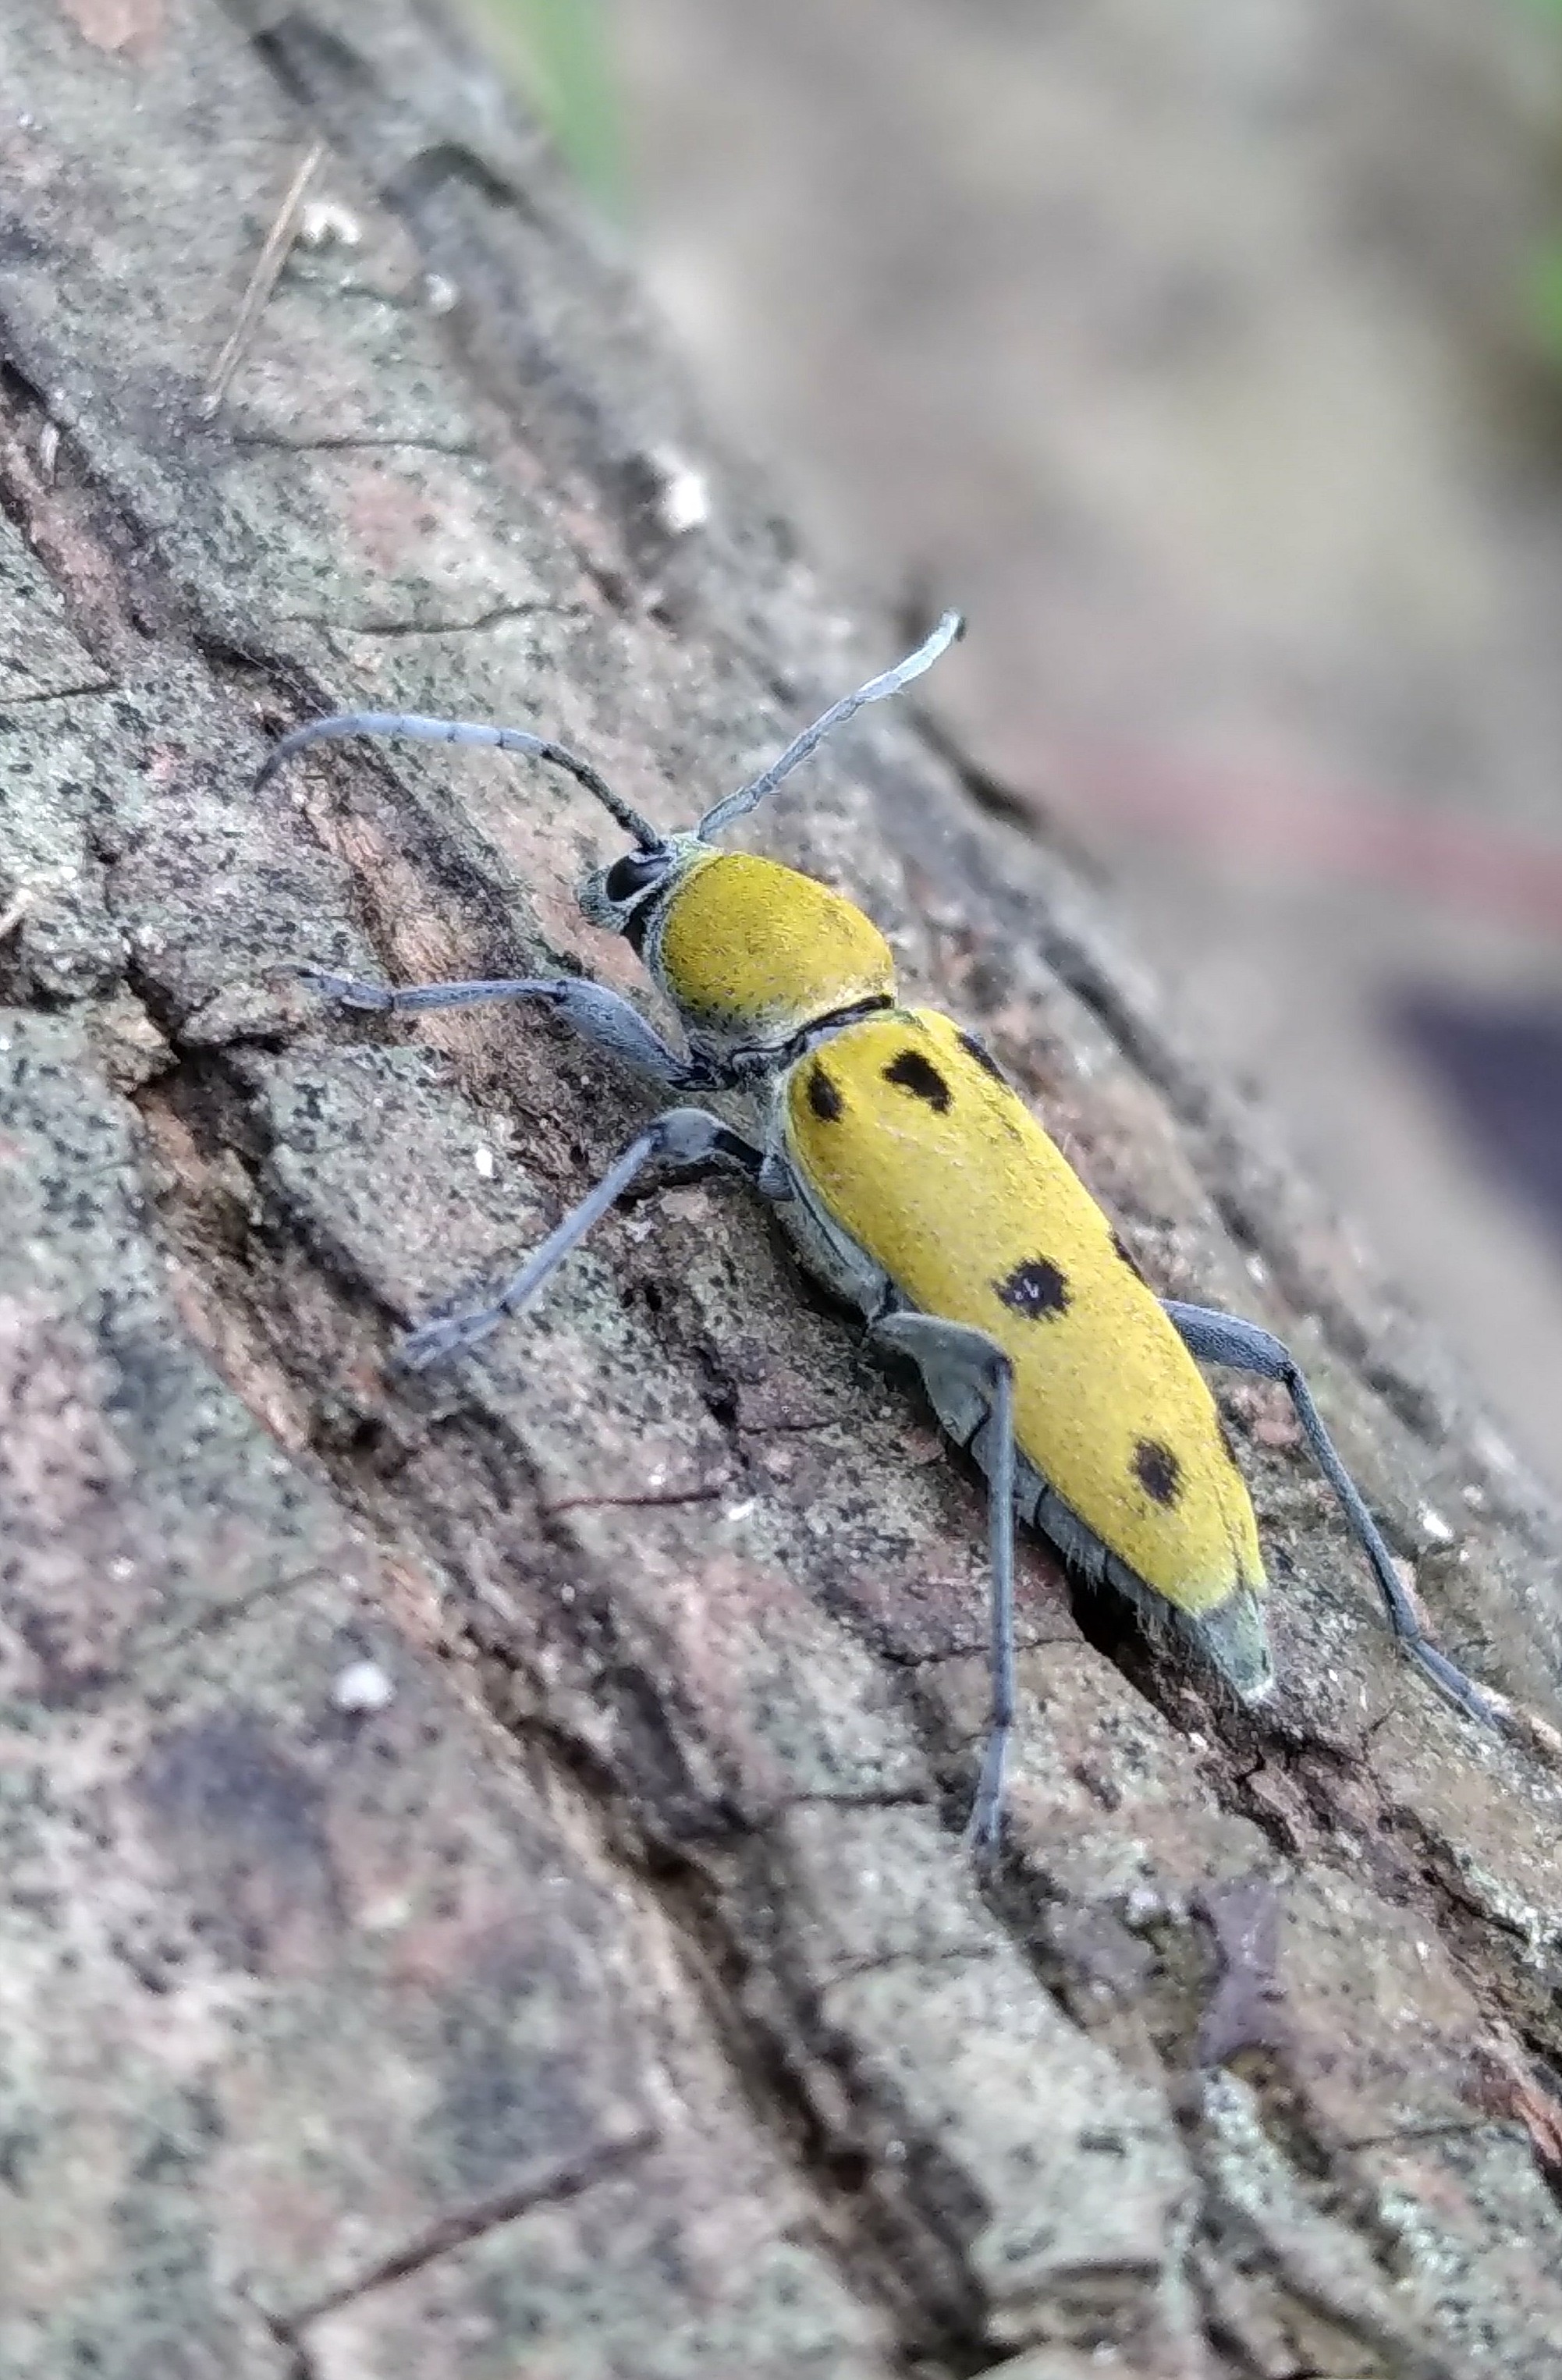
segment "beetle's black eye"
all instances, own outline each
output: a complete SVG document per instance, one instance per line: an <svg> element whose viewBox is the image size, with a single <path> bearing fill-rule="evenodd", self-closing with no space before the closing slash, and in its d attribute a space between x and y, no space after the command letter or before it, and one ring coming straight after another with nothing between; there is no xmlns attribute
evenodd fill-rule
<svg viewBox="0 0 1562 2380"><path fill-rule="evenodd" d="M604 880L604 892L608 901L616 904L625 902L656 883L666 870L666 856L660 852L633 852L621 856L608 870Z"/></svg>

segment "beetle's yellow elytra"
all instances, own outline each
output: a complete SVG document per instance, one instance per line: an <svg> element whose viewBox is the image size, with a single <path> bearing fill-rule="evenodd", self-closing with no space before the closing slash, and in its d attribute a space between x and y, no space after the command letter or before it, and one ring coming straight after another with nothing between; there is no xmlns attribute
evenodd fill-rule
<svg viewBox="0 0 1562 2380"><path fill-rule="evenodd" d="M1254 1514L1209 1390L1166 1315L1120 1249L1104 1212L979 1046L936 1012L893 1010L845 1028L794 1067L786 1089L787 1152L830 1213L917 1309L985 1330L1013 1363L1016 1445L1102 1543L1158 1595L1195 1618L1264 1583Z"/></svg>
<svg viewBox="0 0 1562 2380"><path fill-rule="evenodd" d="M885 938L859 908L819 881L758 856L718 852L688 867L670 893L653 954L665 989L694 1031L782 1045L831 1008L847 1009L894 998L894 959Z"/></svg>

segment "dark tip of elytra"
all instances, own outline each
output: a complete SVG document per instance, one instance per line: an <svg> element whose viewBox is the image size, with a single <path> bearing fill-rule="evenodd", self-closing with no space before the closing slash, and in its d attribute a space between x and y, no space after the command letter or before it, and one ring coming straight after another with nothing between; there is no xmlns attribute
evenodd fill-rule
<svg viewBox="0 0 1562 2380"><path fill-rule="evenodd" d="M961 1047L982 1069L998 1081L1007 1083L1007 1078L995 1058L979 1038L972 1034L962 1030L958 1037Z"/></svg>
<svg viewBox="0 0 1562 2380"><path fill-rule="evenodd" d="M995 1292L1001 1303L1028 1318L1043 1319L1061 1316L1069 1306L1071 1292L1065 1273L1045 1257L1034 1257L1021 1262L1005 1279L995 1284Z"/></svg>
<svg viewBox="0 0 1562 2380"><path fill-rule="evenodd" d="M1117 1256L1142 1283L1146 1280L1138 1261L1119 1233L1114 1229L1111 1233L1111 1245Z"/></svg>
<svg viewBox="0 0 1562 2380"><path fill-rule="evenodd" d="M909 1047L901 1050L883 1070L883 1079L929 1103L940 1115L948 1110L951 1099L949 1087L943 1075L919 1050Z"/></svg>
<svg viewBox="0 0 1562 2380"><path fill-rule="evenodd" d="M821 1121L831 1122L837 1120L842 1115L844 1103L837 1085L821 1064L815 1062L810 1071L806 1087L808 1103L813 1114Z"/></svg>
<svg viewBox="0 0 1562 2380"><path fill-rule="evenodd" d="M1146 1494L1158 1504L1167 1508L1176 1502L1180 1488L1181 1467L1175 1454L1164 1443L1147 1439L1137 1441L1131 1467Z"/></svg>

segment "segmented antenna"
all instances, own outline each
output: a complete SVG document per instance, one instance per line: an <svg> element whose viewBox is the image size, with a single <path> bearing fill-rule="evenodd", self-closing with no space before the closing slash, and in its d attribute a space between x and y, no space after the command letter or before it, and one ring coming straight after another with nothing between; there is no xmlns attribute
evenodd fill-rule
<svg viewBox="0 0 1562 2380"><path fill-rule="evenodd" d="M895 666L836 702L802 732L763 772L706 811L694 832L703 841L750 811L831 734L861 708L892 696L928 669L964 632L963 615L952 610L945 613L925 642Z"/></svg>
<svg viewBox="0 0 1562 2380"><path fill-rule="evenodd" d="M612 789L593 767L559 744L523 729L432 718L409 713L364 711L334 715L305 723L284 737L269 755L253 780L258 790L289 759L316 742L362 735L381 735L515 751L560 766L598 800L643 851L660 850L665 840L644 818Z"/></svg>

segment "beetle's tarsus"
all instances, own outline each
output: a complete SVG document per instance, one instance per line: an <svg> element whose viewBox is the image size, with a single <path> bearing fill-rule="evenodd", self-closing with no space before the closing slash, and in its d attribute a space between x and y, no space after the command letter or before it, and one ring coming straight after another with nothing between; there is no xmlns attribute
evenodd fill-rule
<svg viewBox="0 0 1562 2380"><path fill-rule="evenodd" d="M1508 1732L1501 1717L1465 1673L1425 1637L1419 1633L1400 1636L1399 1641L1408 1656L1415 1661L1448 1701L1472 1720L1501 1735Z"/></svg>
<svg viewBox="0 0 1562 2380"><path fill-rule="evenodd" d="M996 1860L1001 1843L1006 1767L1010 1728L990 1734L985 1749L976 1794L961 1840L980 1864L989 1864Z"/></svg>
<svg viewBox="0 0 1562 2380"><path fill-rule="evenodd" d="M493 1305L432 1320L405 1335L394 1352L392 1362L397 1370L412 1372L428 1369L481 1342L506 1318L508 1310L502 1302Z"/></svg>
<svg viewBox="0 0 1562 2380"><path fill-rule="evenodd" d="M323 999L347 1007L370 1013L385 1013L396 1005L395 993L390 986L372 982L305 963L291 965L287 971L307 985Z"/></svg>

